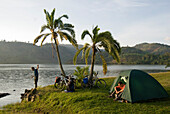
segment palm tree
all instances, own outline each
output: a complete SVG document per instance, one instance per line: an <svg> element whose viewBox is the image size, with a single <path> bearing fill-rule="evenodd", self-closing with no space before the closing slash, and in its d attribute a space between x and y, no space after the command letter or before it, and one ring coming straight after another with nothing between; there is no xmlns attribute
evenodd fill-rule
<svg viewBox="0 0 170 114"><path fill-rule="evenodd" d="M91 67L89 79L89 80L92 84L93 74L95 58L96 53L99 52L101 59L103 63L103 73L106 74L107 72L107 64L101 52L101 48L102 48L112 56L114 60L115 59L118 62L120 62L120 56L119 56L121 49L119 43L115 40L113 38L110 32L108 31L100 33L97 32L101 29L97 27L99 26L96 26L92 31L93 35L87 30L83 31L82 35L81 36L82 41L84 39L86 35L90 36L90 37L92 41L92 45L91 45L87 43L85 43L85 44L82 48L77 51L73 59L73 63L76 64L77 57L82 50L82 59L85 55L85 60L86 64L88 64L87 61L90 51L91 48L92 50Z"/></svg>
<svg viewBox="0 0 170 114"><path fill-rule="evenodd" d="M51 35L51 43L54 50L56 47L57 58L58 56L58 62L62 73L65 77L65 74L61 61L59 50L58 46L59 44L58 38L60 38L62 42L65 38L65 40L69 40L70 43L77 48L78 47L77 43L75 39L75 33L73 29L75 27L71 24L66 23L62 23L64 22L60 19L64 18L68 19L68 16L67 15L63 15L57 19L54 19L55 7L51 13L50 15L44 8L44 12L46 16L46 20L47 24L43 25L41 28L40 34L41 33L45 30L50 30L50 33L45 33L38 36L34 39L34 46L39 40L39 39L43 38L41 43L41 47L43 43L48 36ZM55 48L53 45L53 40L55 44Z"/></svg>
<svg viewBox="0 0 170 114"><path fill-rule="evenodd" d="M165 67L166 68L170 67L170 66L169 62Z"/></svg>

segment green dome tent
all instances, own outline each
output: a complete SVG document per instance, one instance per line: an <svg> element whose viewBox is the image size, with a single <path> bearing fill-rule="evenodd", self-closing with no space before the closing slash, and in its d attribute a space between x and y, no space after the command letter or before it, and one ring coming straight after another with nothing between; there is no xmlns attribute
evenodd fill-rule
<svg viewBox="0 0 170 114"><path fill-rule="evenodd" d="M151 76L145 72L138 70L127 70L129 71L124 71L120 73L120 74L114 81L111 87L110 92L110 93L114 91L114 87L117 86L119 81L123 81L126 85L121 97L121 98L126 100L132 103L140 101L148 100L150 99L163 98L168 97L168 95L166 91L161 85L158 81Z"/></svg>

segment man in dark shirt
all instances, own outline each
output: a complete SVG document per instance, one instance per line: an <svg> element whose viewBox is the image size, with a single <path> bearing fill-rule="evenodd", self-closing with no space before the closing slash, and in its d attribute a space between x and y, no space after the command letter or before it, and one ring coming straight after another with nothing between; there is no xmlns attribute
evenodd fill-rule
<svg viewBox="0 0 170 114"><path fill-rule="evenodd" d="M69 75L69 80L67 90L67 92L74 92L75 91L74 86L74 79L70 76Z"/></svg>
<svg viewBox="0 0 170 114"><path fill-rule="evenodd" d="M37 88L38 76L38 72L39 66L38 64L36 69L33 67L31 67L32 71L34 71L34 77L33 75L34 79L35 88Z"/></svg>

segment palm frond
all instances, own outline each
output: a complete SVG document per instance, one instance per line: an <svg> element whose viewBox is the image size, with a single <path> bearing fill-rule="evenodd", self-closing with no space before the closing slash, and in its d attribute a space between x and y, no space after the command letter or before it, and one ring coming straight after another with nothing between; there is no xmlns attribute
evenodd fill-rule
<svg viewBox="0 0 170 114"><path fill-rule="evenodd" d="M113 41L113 38L110 32L108 31L100 33L96 39L94 40L97 42L101 41L102 39L99 38L101 37L110 41L110 42Z"/></svg>
<svg viewBox="0 0 170 114"><path fill-rule="evenodd" d="M78 50L78 45L76 40L74 39L72 39L74 43L71 44Z"/></svg>
<svg viewBox="0 0 170 114"><path fill-rule="evenodd" d="M56 18L54 21L54 28L55 30L58 26L58 20Z"/></svg>
<svg viewBox="0 0 170 114"><path fill-rule="evenodd" d="M45 8L44 11L45 15L47 11L46 10Z"/></svg>
<svg viewBox="0 0 170 114"><path fill-rule="evenodd" d="M47 33L49 34L45 34L41 43L41 47L43 44L43 43L47 37L48 36L52 33Z"/></svg>
<svg viewBox="0 0 170 114"><path fill-rule="evenodd" d="M114 40L110 32L108 31L100 33L96 39L95 38L95 42L101 42L100 46L103 47L104 47L104 48L113 58L114 59L118 62L120 61L120 56L119 55L121 51L121 48L119 44L116 40Z"/></svg>
<svg viewBox="0 0 170 114"><path fill-rule="evenodd" d="M33 45L35 45L41 37L45 35L46 34L42 34L38 36L34 39L34 41Z"/></svg>
<svg viewBox="0 0 170 114"><path fill-rule="evenodd" d="M90 47L86 49L85 56L85 60L87 66L88 62L87 60L90 52L91 47Z"/></svg>
<svg viewBox="0 0 170 114"><path fill-rule="evenodd" d="M101 44L103 48L104 46L105 51L107 51L113 58L115 60L118 62L120 61L120 58L118 50L113 48L113 44L111 50L111 51L110 53L106 44L102 44Z"/></svg>
<svg viewBox="0 0 170 114"><path fill-rule="evenodd" d="M50 29L50 27L46 25L43 25L41 28L40 34L41 33L46 29Z"/></svg>
<svg viewBox="0 0 170 114"><path fill-rule="evenodd" d="M99 26L98 25L92 30L93 34L93 40L97 37L98 33L98 31L101 29L97 27Z"/></svg>
<svg viewBox="0 0 170 114"><path fill-rule="evenodd" d="M100 54L101 60L102 58L103 66L103 70L104 76L107 72L107 64L103 56L103 55Z"/></svg>
<svg viewBox="0 0 170 114"><path fill-rule="evenodd" d="M60 30L64 30L69 32L70 34L71 32L72 37L75 38L75 31L71 28L63 28Z"/></svg>
<svg viewBox="0 0 170 114"><path fill-rule="evenodd" d="M63 41L66 36L64 36L63 32L59 30L58 29L57 34L59 34L61 41ZM66 40L67 40L67 39L66 38Z"/></svg>
<svg viewBox="0 0 170 114"><path fill-rule="evenodd" d="M92 30L93 34L96 34L98 26L99 25L95 26L96 27Z"/></svg>
<svg viewBox="0 0 170 114"><path fill-rule="evenodd" d="M59 32L60 33L56 32L59 34L61 42L62 41L64 40L63 34Z"/></svg>
<svg viewBox="0 0 170 114"><path fill-rule="evenodd" d="M121 47L119 43L118 41L117 43L117 41L113 39L114 44L120 55L121 51Z"/></svg>
<svg viewBox="0 0 170 114"><path fill-rule="evenodd" d="M110 54L119 64L120 61L120 57L119 53L117 49L112 48L112 50Z"/></svg>
<svg viewBox="0 0 170 114"><path fill-rule="evenodd" d="M120 60L120 57L121 49L120 45L116 40L112 40L111 45L112 43L112 49L110 54L119 64Z"/></svg>
<svg viewBox="0 0 170 114"><path fill-rule="evenodd" d="M112 45L110 41L111 40L109 40L104 37L98 37L98 39L96 43L101 41L103 43L106 45L109 53L111 52Z"/></svg>
<svg viewBox="0 0 170 114"><path fill-rule="evenodd" d="M64 28L74 28L74 26L72 24L66 23L64 24Z"/></svg>
<svg viewBox="0 0 170 114"><path fill-rule="evenodd" d="M92 35L90 34L88 30L87 30L83 31L83 32L81 36L82 41L84 39L86 35L89 35L92 40Z"/></svg>
<svg viewBox="0 0 170 114"><path fill-rule="evenodd" d="M51 26L51 18L49 13L44 9L44 12L46 15L47 26Z"/></svg>
<svg viewBox="0 0 170 114"><path fill-rule="evenodd" d="M117 47L117 48L119 51L120 53L120 48L121 50L119 43L115 40L113 38L110 32L108 31L104 32L103 32L98 35L98 39L96 39L97 43L100 39L100 37L103 37L110 42L111 45ZM104 42L103 41L103 43L104 43ZM106 46L107 46L107 45L106 44Z"/></svg>
<svg viewBox="0 0 170 114"><path fill-rule="evenodd" d="M58 33L62 36L67 40L69 40L69 41L76 49L78 46L77 41L67 33L65 32L58 31L57 33Z"/></svg>
<svg viewBox="0 0 170 114"><path fill-rule="evenodd" d="M53 28L54 23L54 19L55 7L51 13L51 27Z"/></svg>
<svg viewBox="0 0 170 114"><path fill-rule="evenodd" d="M76 52L76 53L73 59L73 63L75 66L77 59L77 58L79 54L84 48L84 47L80 49Z"/></svg>
<svg viewBox="0 0 170 114"><path fill-rule="evenodd" d="M91 45L87 43L85 43L83 47L84 47L83 51L82 52L82 59L83 59L85 51L88 47L89 46Z"/></svg>
<svg viewBox="0 0 170 114"><path fill-rule="evenodd" d="M68 19L68 16L67 15L63 15L59 17L58 20L61 20L64 16L64 18Z"/></svg>
<svg viewBox="0 0 170 114"><path fill-rule="evenodd" d="M55 19L54 22L54 28L56 29L57 26L59 28L57 29L62 29L64 26L63 22L61 22L63 21L59 19Z"/></svg>

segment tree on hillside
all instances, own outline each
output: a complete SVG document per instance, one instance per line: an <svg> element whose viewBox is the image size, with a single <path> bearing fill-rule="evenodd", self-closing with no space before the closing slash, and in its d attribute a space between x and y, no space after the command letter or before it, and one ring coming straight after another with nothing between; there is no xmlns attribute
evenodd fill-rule
<svg viewBox="0 0 170 114"><path fill-rule="evenodd" d="M77 57L82 50L82 59L85 55L85 60L86 64L88 64L87 61L88 57L90 53L91 48L92 50L91 67L89 79L89 80L92 84L93 73L94 69L95 56L98 51L99 53L99 54L103 63L103 73L106 74L107 72L107 64L101 52L101 48L102 48L112 56L114 60L115 59L118 62L120 62L120 58L119 53L120 55L121 49L119 43L115 40L113 38L110 32L108 31L100 33L97 32L101 29L97 27L99 26L96 26L92 31L93 35L87 30L83 31L82 36L81 34L81 38L83 41L86 35L87 35L91 38L92 44L93 45L91 45L87 43L85 43L85 44L82 48L77 51L73 59L73 63L76 64Z"/></svg>
<svg viewBox="0 0 170 114"><path fill-rule="evenodd" d="M51 42L53 49L55 49L57 54L58 60L58 62L62 73L65 77L65 74L61 61L58 45L59 45L59 41L57 40L60 38L62 42L64 39L69 41L71 44L77 48L78 47L77 43L75 39L75 33L73 29L75 27L71 24L67 23L63 23L62 18L64 18L68 19L68 16L67 15L63 15L60 17L56 19L54 19L55 9L55 7L51 13L50 15L44 8L44 12L46 16L46 20L47 24L43 25L41 28L41 29L40 33L44 32L45 29L50 30L50 33L45 33L38 36L34 39L34 46L39 40L39 39L43 38L41 43L41 47L43 43L47 37L51 35ZM53 45L53 40L55 44L55 48Z"/></svg>

